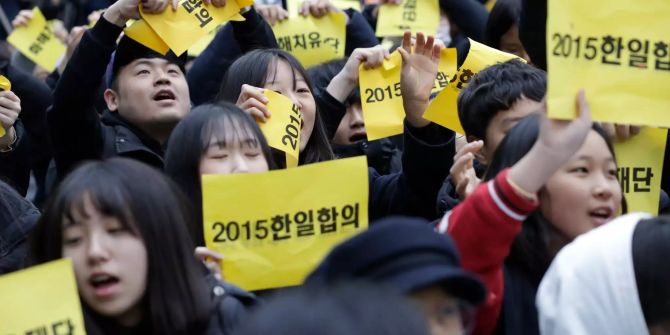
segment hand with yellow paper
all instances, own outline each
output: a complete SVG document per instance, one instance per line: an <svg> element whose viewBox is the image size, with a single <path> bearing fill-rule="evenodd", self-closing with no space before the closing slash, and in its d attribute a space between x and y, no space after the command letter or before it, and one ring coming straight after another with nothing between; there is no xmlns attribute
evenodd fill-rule
<svg viewBox="0 0 670 335"><path fill-rule="evenodd" d="M13 92L3 89L0 93L0 122L1 126L0 131L0 151L8 149L17 139L17 135L13 127L21 111L20 99ZM0 79L5 79L3 75Z"/></svg>
<svg viewBox="0 0 670 335"><path fill-rule="evenodd" d="M176 9L176 0L148 0L144 1L136 0L119 0L110 6L107 10L103 12L103 17L108 21L120 27L125 27L128 20L136 20L140 19L140 2L145 13L160 13L164 11L170 2L172 3L172 10Z"/></svg>
<svg viewBox="0 0 670 335"><path fill-rule="evenodd" d="M264 94L265 89L253 86L243 83L240 94L236 103L237 106L258 121L265 123L272 114L266 106L269 100Z"/></svg>
<svg viewBox="0 0 670 335"><path fill-rule="evenodd" d="M271 25L274 26L276 23L281 22L289 18L289 12L279 5L262 5L258 4L253 6L259 14Z"/></svg>
<svg viewBox="0 0 670 335"><path fill-rule="evenodd" d="M360 68L368 70L369 69L379 68L386 59L387 61L390 57L388 50L379 45L371 48L356 48L349 57L345 65L342 69L331 81L327 87L327 92L337 100L343 103L359 83L359 74Z"/></svg>
<svg viewBox="0 0 670 335"><path fill-rule="evenodd" d="M329 0L304 0L300 8L299 13L304 16L312 15L313 16L319 18L333 12L344 12L339 9Z"/></svg>
<svg viewBox="0 0 670 335"><path fill-rule="evenodd" d="M430 36L426 39L422 33L417 33L416 38L416 42L412 51L411 38L411 33L405 32L403 39L402 46L398 50L402 56L401 89L403 100L403 104L406 115L406 119L413 127L422 127L427 126L431 122L423 118L423 114L428 107L430 96L438 70L438 66L440 61L441 47L435 43L434 37Z"/></svg>
<svg viewBox="0 0 670 335"><path fill-rule="evenodd" d="M50 24L48 23L38 7L35 7L29 15L24 12L14 22L16 29L7 37L7 41L12 45L26 57L36 64L49 71L53 71L61 58L65 52L65 47L62 41L58 39L54 33Z"/></svg>

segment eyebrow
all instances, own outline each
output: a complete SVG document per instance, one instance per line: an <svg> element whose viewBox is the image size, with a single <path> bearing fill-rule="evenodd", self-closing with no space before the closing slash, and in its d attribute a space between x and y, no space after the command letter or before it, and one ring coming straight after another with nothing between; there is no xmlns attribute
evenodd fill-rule
<svg viewBox="0 0 670 335"><path fill-rule="evenodd" d="M257 139L253 138L247 138L237 141L237 142L251 146L255 147L259 146L259 142ZM219 141L211 142L208 144L207 149L211 147L215 147L215 146L220 148L224 147L224 149L227 145L227 141L223 140L217 140Z"/></svg>
<svg viewBox="0 0 670 335"><path fill-rule="evenodd" d="M577 160L590 160L593 158L590 156L582 155L577 157ZM606 160L609 162L613 162L615 161L613 157L611 157Z"/></svg>

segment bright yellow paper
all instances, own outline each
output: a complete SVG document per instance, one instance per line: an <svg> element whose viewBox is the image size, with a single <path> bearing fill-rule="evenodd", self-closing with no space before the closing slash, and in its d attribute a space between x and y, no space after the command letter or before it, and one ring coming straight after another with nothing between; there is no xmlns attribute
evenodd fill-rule
<svg viewBox="0 0 670 335"><path fill-rule="evenodd" d="M41 12L38 7L35 7L32 12L33 17L26 27L18 27L8 36L7 41L17 49L25 56L36 64L49 71L53 71L62 57L64 56L67 47L54 35L50 26Z"/></svg>
<svg viewBox="0 0 670 335"><path fill-rule="evenodd" d="M368 224L368 174L366 157L358 157L306 165L294 169L278 170L260 174L209 175L202 176L204 229L207 247L224 255L223 270L225 279L249 291L297 285L316 267L332 247L367 228Z"/></svg>
<svg viewBox="0 0 670 335"><path fill-rule="evenodd" d="M200 0L180 0L177 11L173 11L169 8L160 14L148 14L140 11L142 17L170 48L176 55L180 55L219 25L236 17L241 8L254 4L252 0L233 0L227 1L225 6L220 8L212 6L207 6Z"/></svg>
<svg viewBox="0 0 670 335"><path fill-rule="evenodd" d="M360 2L357 0L332 0L331 3L337 8L341 10L351 9L359 10L361 9ZM287 0L287 9L289 16L294 17L299 15L300 8L304 0Z"/></svg>
<svg viewBox="0 0 670 335"><path fill-rule="evenodd" d="M145 20L141 19L131 24L130 26L124 29L125 34L134 40L151 49L163 55L167 54L170 48L169 47L148 24Z"/></svg>
<svg viewBox="0 0 670 335"><path fill-rule="evenodd" d="M646 212L654 215L658 214L660 196L662 172L667 134L667 129L651 128L643 128L641 133L624 142L616 143L614 147L618 163L618 169L617 174L627 202L629 212Z"/></svg>
<svg viewBox="0 0 670 335"><path fill-rule="evenodd" d="M436 77L435 84L431 94L436 94L443 90L449 83L450 78L452 78L457 72L457 48L445 48L441 50L440 61L438 65L438 73Z"/></svg>
<svg viewBox="0 0 670 335"><path fill-rule="evenodd" d="M670 53L668 49L670 25L670 0L648 0L633 3L622 0L551 0L548 5L547 44L548 77L548 112L551 117L565 119L574 118L574 94L581 88L585 88L594 120L615 123L670 127L670 115L667 111L670 101L668 90L670 86Z"/></svg>
<svg viewBox="0 0 670 335"><path fill-rule="evenodd" d="M491 12L497 1L498 0L488 0L485 4L486 9L490 12Z"/></svg>
<svg viewBox="0 0 670 335"><path fill-rule="evenodd" d="M421 32L425 34L434 35L436 34L440 19L440 10L438 0L403 0L402 4L398 5L385 4L379 6L378 18L377 20L376 35L380 37L389 36L402 36L406 30L414 33Z"/></svg>
<svg viewBox="0 0 670 335"><path fill-rule="evenodd" d="M67 259L60 259L0 277L0 296L3 302L0 306L0 334L43 334L85 334L85 330L77 288L71 260Z"/></svg>
<svg viewBox="0 0 670 335"><path fill-rule="evenodd" d="M423 118L434 122L461 134L465 134L459 120L457 108L457 99L461 89L467 86L467 85L474 75L489 66L515 58L520 59L518 57L487 46L470 39L470 48L466 59L458 71L456 75L451 78L450 83L431 103ZM573 95L573 109L574 107L574 93Z"/></svg>
<svg viewBox="0 0 670 335"><path fill-rule="evenodd" d="M281 22L272 27L274 33L276 37L279 48L289 52L297 58L305 68L344 57L346 30L346 14L340 13L331 13L320 18L316 18L312 16L297 16Z"/></svg>
<svg viewBox="0 0 670 335"><path fill-rule="evenodd" d="M403 133L403 124L405 116L401 91L400 86L400 76L401 72L402 58L399 52L396 51L391 54L390 59L384 61L383 66L373 69L364 69L362 65L359 68L359 82L362 106L363 116L367 134L367 139L370 141Z"/></svg>
<svg viewBox="0 0 670 335"><path fill-rule="evenodd" d="M0 91L11 91L11 83L7 77L0 75ZM4 129L5 128L0 126L0 137L4 137L6 134L6 130Z"/></svg>
<svg viewBox="0 0 670 335"><path fill-rule="evenodd" d="M263 94L270 100L266 106L272 115L265 123L261 122L258 123L270 146L286 153L287 163L287 167L293 167L297 166L299 155L301 127L301 113L298 106L293 103L289 98L273 91L269 90L264 90Z"/></svg>

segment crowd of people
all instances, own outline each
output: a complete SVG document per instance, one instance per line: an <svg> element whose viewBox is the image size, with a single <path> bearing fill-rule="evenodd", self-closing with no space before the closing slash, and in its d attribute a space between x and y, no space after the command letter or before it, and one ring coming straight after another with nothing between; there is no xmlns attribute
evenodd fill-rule
<svg viewBox="0 0 670 335"><path fill-rule="evenodd" d="M613 143L638 135L640 126L592 122L588 91L574 92L574 120L554 120L547 117L546 0L440 0L440 26L434 33L406 32L403 37L389 38L391 50L374 33L380 5L399 5L404 0L384 0L342 10L328 0L304 0L299 14L318 17L337 11L347 15L345 57L306 69L293 54L279 48L271 26L289 18L285 2L261 1L240 11L245 20L226 22L200 56L161 54L122 33L125 26L141 14L174 10L177 0L2 1L0 15L5 35L33 20L30 9L38 5L49 19L59 19L55 34L67 45L67 53L53 73L39 67L2 41L0 72L13 83L10 91L0 91L0 123L6 134L0 138L0 275L63 258L71 259L88 334L481 334L670 334L670 268L663 263L670 254L670 218L629 212L619 179ZM364 155L368 161L369 228L333 248L300 286L250 293L226 279L222 255L204 246L202 174L263 173L287 168L285 154L270 146L259 125L272 118L265 89L287 96L301 111L299 166ZM465 133L460 135L422 117L430 104L442 48L457 48L459 66L467 56L471 39L519 57L477 72L457 97L458 116ZM374 141L367 141L359 85L359 68L379 69L396 49L402 57L400 84L404 114L403 134ZM670 201L663 190L658 203L660 214L667 213ZM227 0L204 0L204 6L224 7Z"/></svg>

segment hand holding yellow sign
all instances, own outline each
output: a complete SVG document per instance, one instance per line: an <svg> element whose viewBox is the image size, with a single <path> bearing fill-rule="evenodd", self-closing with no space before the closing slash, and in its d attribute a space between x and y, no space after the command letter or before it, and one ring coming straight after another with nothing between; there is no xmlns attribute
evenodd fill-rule
<svg viewBox="0 0 670 335"><path fill-rule="evenodd" d="M402 59L400 53L395 51L388 60L385 60L382 66L374 69L365 69L362 64L359 68L359 82L364 122L366 126L367 138L370 141L403 133L403 124L405 115L402 96L400 88L400 79L402 64Z"/></svg>
<svg viewBox="0 0 670 335"><path fill-rule="evenodd" d="M180 55L196 42L218 26L223 23L237 17L241 8L252 5L254 0L233 0L227 1L225 6L220 8L212 6L206 6L202 0L180 0L177 11L167 10L159 14L149 14L145 13L140 10L141 16L156 33L170 48L176 55Z"/></svg>
<svg viewBox="0 0 670 335"><path fill-rule="evenodd" d="M204 230L207 247L225 256L223 266L227 280L247 290L255 290L298 285L335 245L367 228L368 224L368 174L366 158L361 156L302 166L294 169L278 170L260 174L204 175L202 179Z"/></svg>
<svg viewBox="0 0 670 335"><path fill-rule="evenodd" d="M0 334L85 334L85 330L79 298L71 261L67 259L62 259L0 277L0 296L3 302L0 306Z"/></svg>
<svg viewBox="0 0 670 335"><path fill-rule="evenodd" d="M147 47L163 55L167 54L170 49L169 47L148 24L145 20L141 19L132 23L131 25L124 29L125 34L129 37Z"/></svg>
<svg viewBox="0 0 670 335"><path fill-rule="evenodd" d="M0 91L11 91L11 83L7 77L0 75ZM4 127L0 126L0 137L4 137L6 135L6 131Z"/></svg>
<svg viewBox="0 0 670 335"><path fill-rule="evenodd" d="M272 27L274 33L276 37L279 48L289 52L297 58L305 68L344 57L344 53L346 32L346 14L342 13L330 13L320 18L316 18L312 16L302 16L292 17L287 20L278 23Z"/></svg>
<svg viewBox="0 0 670 335"><path fill-rule="evenodd" d="M581 87L589 91L589 101L594 120L615 123L670 127L670 114L666 111L670 103L670 96L667 89L670 84L670 38L667 33L670 29L670 2L666 0L646 0L638 4L631 10L631 2L624 0L549 0L548 5L547 40L548 81L548 112L551 117L565 119L573 118L572 93Z"/></svg>
<svg viewBox="0 0 670 335"><path fill-rule="evenodd" d="M29 59L38 65L49 71L53 71L56 67L59 61L64 55L67 47L55 36L50 26L37 6L32 11L32 20L24 27L18 27L7 37L7 41Z"/></svg>
<svg viewBox="0 0 670 335"><path fill-rule="evenodd" d="M267 108L273 115L265 122L260 122L259 125L270 146L286 153L287 167L293 167L297 166L298 162L300 146L301 122L302 118L299 108L287 97L270 90L264 90L263 93L268 99Z"/></svg>
<svg viewBox="0 0 670 335"><path fill-rule="evenodd" d="M614 147L618 162L617 175L628 204L628 212L646 212L654 215L658 214L660 194L660 186L662 175L667 133L667 129L649 128L643 128L641 133L624 142L616 143Z"/></svg>
<svg viewBox="0 0 670 335"><path fill-rule="evenodd" d="M449 84L449 80L457 73L457 52L456 48L445 48L441 50L440 61L438 67L438 73L435 80L435 86L431 93L431 94L435 94L440 92Z"/></svg>
<svg viewBox="0 0 670 335"><path fill-rule="evenodd" d="M424 115L425 119L432 121L461 134L465 134L458 117L457 99L461 89L465 87L475 74L489 66L515 58L520 59L516 56L489 47L470 39L470 48L466 59L460 68L457 74L451 78L450 83L431 103Z"/></svg>
<svg viewBox="0 0 670 335"><path fill-rule="evenodd" d="M427 35L435 35L439 25L440 15L439 0L404 0L400 5L388 4L383 4L379 6L376 31L376 35L380 37L389 36L402 36L406 30L415 33L421 32Z"/></svg>
<svg viewBox="0 0 670 335"><path fill-rule="evenodd" d="M340 10L352 9L359 10L361 9L360 1L356 0L331 0L330 2L332 6ZM286 0L287 8L290 17L295 17L300 15L300 10L303 3L310 0Z"/></svg>

